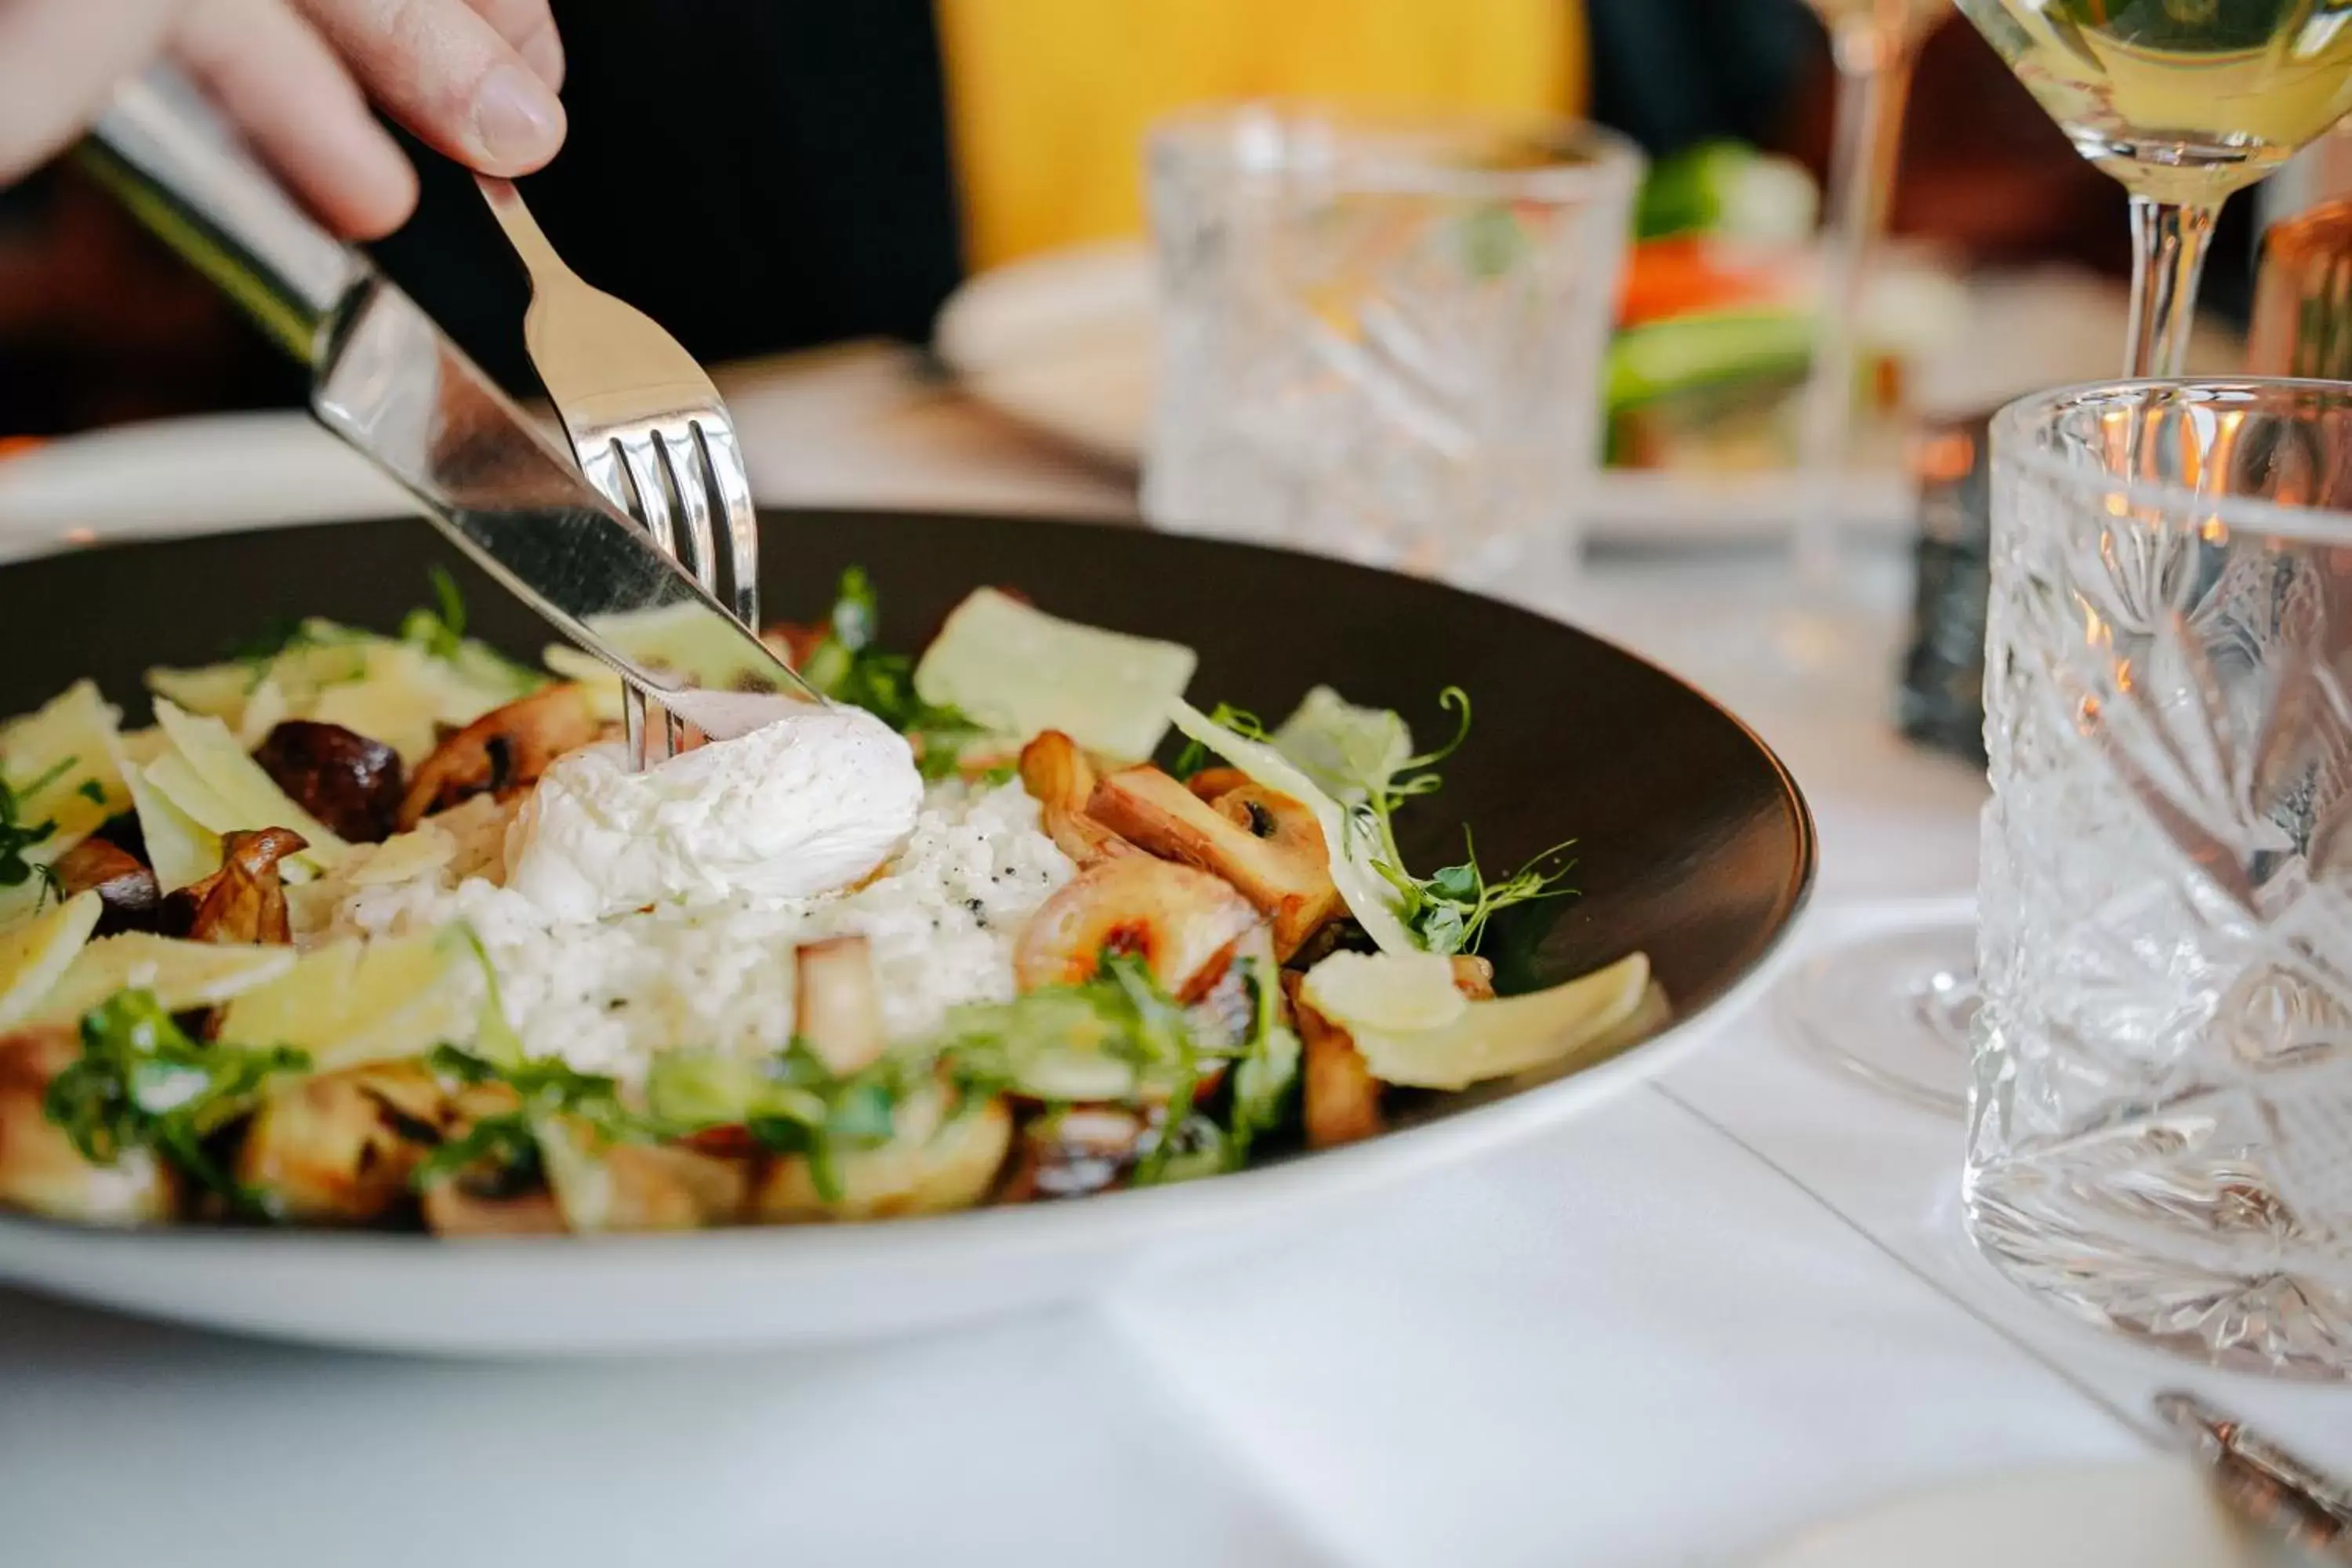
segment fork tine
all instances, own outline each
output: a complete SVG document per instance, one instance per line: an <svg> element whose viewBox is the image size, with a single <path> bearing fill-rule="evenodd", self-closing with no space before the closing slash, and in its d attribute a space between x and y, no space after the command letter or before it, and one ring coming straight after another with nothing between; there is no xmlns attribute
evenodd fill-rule
<svg viewBox="0 0 2352 1568"><path fill-rule="evenodd" d="M730 572L731 605L738 617L756 631L759 627L758 526L748 475L731 424L724 417L706 415L693 421L710 478L721 504Z"/></svg>
<svg viewBox="0 0 2352 1568"><path fill-rule="evenodd" d="M625 471L635 503L625 508L645 528L657 546L676 559L679 553L677 529L664 479L662 459L651 435L636 430L614 436L611 444ZM659 761L677 754L683 745L682 725L664 709L658 735L650 721L641 721L642 756L633 750L632 763L641 769L646 761Z"/></svg>
<svg viewBox="0 0 2352 1568"><path fill-rule="evenodd" d="M682 517L678 530L681 542L680 554L689 571L705 588L717 595L717 552L714 539L711 497L698 447L690 426L657 426L654 432L655 442L674 484Z"/></svg>

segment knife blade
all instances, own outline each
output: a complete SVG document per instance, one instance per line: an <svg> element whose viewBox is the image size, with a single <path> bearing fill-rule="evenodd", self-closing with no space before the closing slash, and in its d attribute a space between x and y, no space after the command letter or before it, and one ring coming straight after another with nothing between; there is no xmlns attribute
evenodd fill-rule
<svg viewBox="0 0 2352 1568"><path fill-rule="evenodd" d="M816 699L798 675L581 475L571 458L407 297L355 252L321 230L253 160L200 94L167 67L124 83L85 145L85 161L142 221L205 273L311 374L310 409L322 424L402 485L443 534L562 634L687 721L716 736L734 732L753 720L741 693L704 691L677 671L642 663L599 632L616 618L654 612L709 621L699 630L782 691Z"/></svg>

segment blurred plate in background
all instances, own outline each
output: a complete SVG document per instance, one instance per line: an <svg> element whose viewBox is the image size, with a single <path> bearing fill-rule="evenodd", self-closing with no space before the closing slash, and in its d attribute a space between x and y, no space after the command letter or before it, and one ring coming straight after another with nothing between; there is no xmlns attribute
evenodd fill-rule
<svg viewBox="0 0 2352 1568"><path fill-rule="evenodd" d="M1156 350L1155 300L1150 252L1139 242L1118 242L1045 254L973 277L951 298L939 320L936 349L972 396L1100 463L1138 468L1150 436ZM1957 321L1911 333L1908 402L1920 414L1973 412L2029 390L2112 375L2125 338L2126 295L2122 284L2063 267L1959 279L1916 258L1897 259L1881 296L1885 315L1957 313ZM1784 531L1803 492L1792 472L1611 468L1601 474L1586 520L1591 537L1616 542L1693 542L1776 535ZM1844 512L1855 526L1902 537L1911 531L1913 487L1895 439L1881 439L1849 479ZM2230 332L2208 326L2190 351L2193 369L2234 370L2241 350Z"/></svg>

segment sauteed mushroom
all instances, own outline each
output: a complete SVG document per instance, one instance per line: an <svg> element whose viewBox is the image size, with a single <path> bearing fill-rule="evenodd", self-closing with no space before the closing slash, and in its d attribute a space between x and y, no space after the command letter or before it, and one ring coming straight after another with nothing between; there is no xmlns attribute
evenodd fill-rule
<svg viewBox="0 0 2352 1568"><path fill-rule="evenodd" d="M1143 855L1129 855L1105 860L1079 873L1040 907L1017 942L1013 957L1016 984L1022 991L1090 979L1104 951L1141 953L1160 985L1181 999L1193 1000L1219 976L1239 941L1259 923L1256 910L1226 882L1202 870Z"/></svg>
<svg viewBox="0 0 2352 1568"><path fill-rule="evenodd" d="M1133 847L1087 814L1098 778L1092 763L1070 736L1058 731L1046 731L1028 742L1019 755L1018 771L1025 790L1041 804L1041 826L1066 855L1083 868L1118 854L1130 852Z"/></svg>
<svg viewBox="0 0 2352 1568"><path fill-rule="evenodd" d="M223 836L224 863L220 870L164 898L159 924L165 932L197 941L240 944L289 944L291 941L288 906L278 863L306 847L307 840L289 828L273 827L253 832L232 832Z"/></svg>
<svg viewBox="0 0 2352 1568"><path fill-rule="evenodd" d="M54 867L60 894L68 899L88 889L98 891L104 908L93 934L105 937L130 931L153 931L159 922L162 895L154 873L133 854L107 839L95 837L84 840L58 858Z"/></svg>
<svg viewBox="0 0 2352 1568"><path fill-rule="evenodd" d="M1297 975L1285 976L1301 1043L1301 1104L1306 1141L1309 1149L1323 1149L1376 1135L1385 1128L1380 1106L1381 1087L1346 1030L1316 1011L1298 995Z"/></svg>
<svg viewBox="0 0 2352 1568"><path fill-rule="evenodd" d="M254 760L288 795L340 837L351 842L379 842L391 833L399 816L404 791L401 760L394 749L337 724L291 719L276 726L254 753Z"/></svg>
<svg viewBox="0 0 2352 1568"><path fill-rule="evenodd" d="M587 689L576 682L552 686L489 712L447 738L415 769L399 812L398 827L407 832L425 817L486 793L504 798L533 784L557 757L596 741L602 727Z"/></svg>
<svg viewBox="0 0 2352 1568"><path fill-rule="evenodd" d="M1087 808L1095 820L1146 850L1215 873L1239 889L1273 923L1277 953L1286 960L1313 933L1345 910L1330 875L1328 858L1319 825L1303 804L1244 779L1209 802L1156 767L1146 764L1118 770L1099 780Z"/></svg>
<svg viewBox="0 0 2352 1568"><path fill-rule="evenodd" d="M271 1094L256 1111L239 1150L236 1169L240 1183L271 1194L289 1219L315 1224L363 1224L383 1216L405 1200L415 1166L446 1137L451 1110L446 1095L431 1074L415 1063L386 1063L321 1074L293 1082Z"/></svg>
<svg viewBox="0 0 2352 1568"><path fill-rule="evenodd" d="M881 1055L887 1041L868 944L864 937L845 936L802 945L795 952L794 1034L808 1044L834 1073L846 1075L866 1066Z"/></svg>

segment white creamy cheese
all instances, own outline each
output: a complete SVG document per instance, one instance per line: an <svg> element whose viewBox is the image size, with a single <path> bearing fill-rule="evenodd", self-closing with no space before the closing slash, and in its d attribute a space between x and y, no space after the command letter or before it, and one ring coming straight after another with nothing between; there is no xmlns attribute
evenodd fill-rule
<svg viewBox="0 0 2352 1568"><path fill-rule="evenodd" d="M766 897L737 888L720 897L672 900L590 921L564 918L519 889L440 866L397 884L346 879L326 934L382 935L467 921L481 939L500 980L502 1005L530 1051L634 1083L657 1052L688 1045L757 1053L774 1049L790 1037L794 948L842 933L866 937L876 966L887 1026L894 1038L915 1037L937 1027L950 1005L1013 995L1012 952L1017 934L1041 902L1070 877L1074 867L1038 826L1038 807L1017 783L983 790L950 783L933 787L914 816L904 847L874 877L851 889L803 897Z"/></svg>
<svg viewBox="0 0 2352 1568"><path fill-rule="evenodd" d="M711 742L635 773L618 746L594 746L561 758L545 773L508 831L506 885L557 919L584 922L651 905L715 902L731 898L805 899L850 886L871 875L907 842L923 802L923 786L907 741L872 715L848 707L818 709L788 702L778 718L736 739Z"/></svg>

